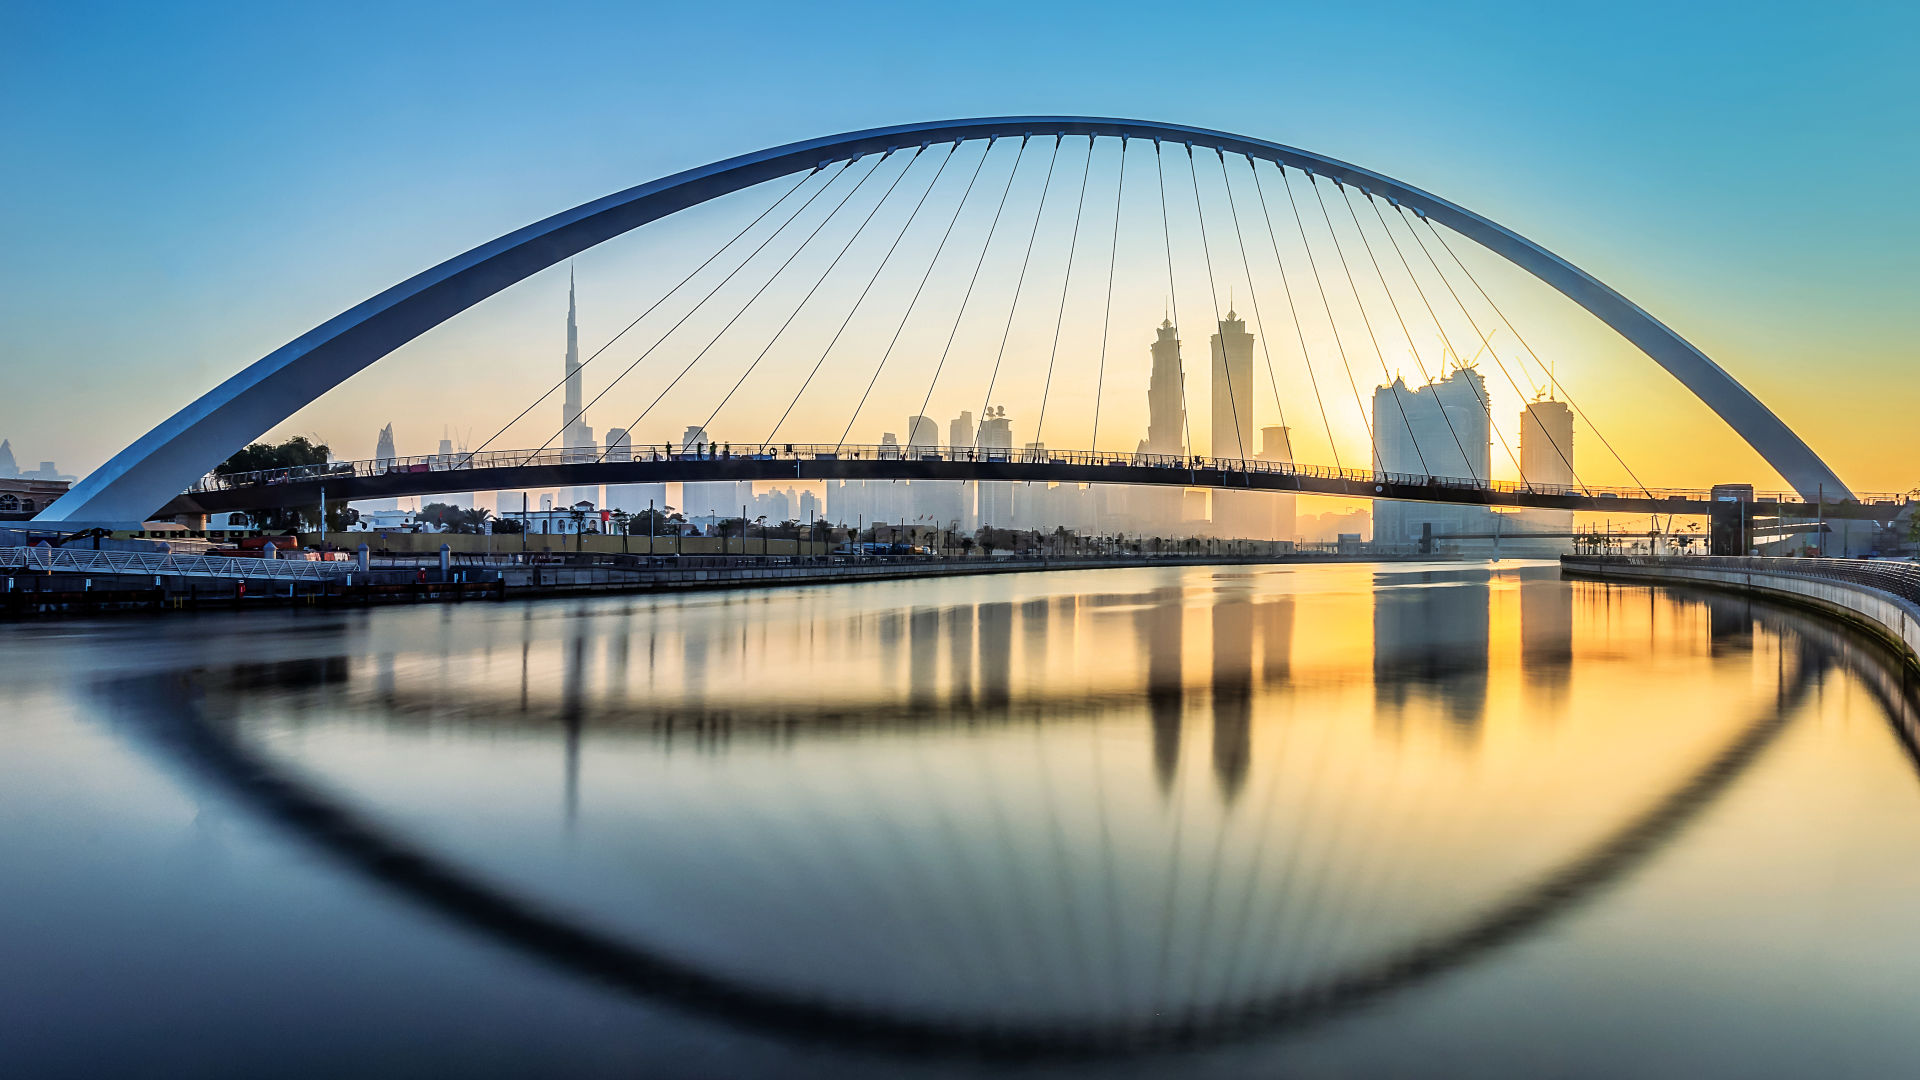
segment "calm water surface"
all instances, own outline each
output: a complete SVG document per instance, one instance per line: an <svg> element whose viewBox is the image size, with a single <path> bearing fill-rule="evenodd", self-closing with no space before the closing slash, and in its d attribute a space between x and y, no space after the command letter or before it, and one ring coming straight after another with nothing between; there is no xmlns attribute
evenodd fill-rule
<svg viewBox="0 0 1920 1080"><path fill-rule="evenodd" d="M1906 1075L1920 1058L1920 782L1899 730L1915 713L1898 666L1875 646L1805 614L1710 594L1565 582L1551 564L1121 569L654 598L38 623L0 628L0 1074L963 1075L982 1070L1082 1074Z"/></svg>

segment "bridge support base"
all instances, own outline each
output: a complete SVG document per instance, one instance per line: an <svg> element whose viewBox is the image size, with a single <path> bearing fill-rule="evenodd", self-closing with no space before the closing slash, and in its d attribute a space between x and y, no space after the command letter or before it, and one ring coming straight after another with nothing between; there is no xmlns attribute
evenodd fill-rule
<svg viewBox="0 0 1920 1080"><path fill-rule="evenodd" d="M1709 515L1709 554L1717 556L1744 556L1749 555L1751 514L1746 503L1738 501L1713 502Z"/></svg>

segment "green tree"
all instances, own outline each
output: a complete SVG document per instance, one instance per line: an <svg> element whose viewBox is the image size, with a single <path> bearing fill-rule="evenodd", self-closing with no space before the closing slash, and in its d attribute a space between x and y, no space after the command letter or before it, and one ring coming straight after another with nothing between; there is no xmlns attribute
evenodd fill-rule
<svg viewBox="0 0 1920 1080"><path fill-rule="evenodd" d="M212 470L219 476L322 465L328 462L331 454L329 446L303 435L295 435L279 444L253 443L237 452ZM313 528L319 526L319 506L284 508L247 511L252 527L262 531L297 531L303 527ZM327 525L330 531L340 531L350 521L350 513L345 502L329 506Z"/></svg>
<svg viewBox="0 0 1920 1080"><path fill-rule="evenodd" d="M252 443L213 469L216 474L222 475L324 464L330 459L330 446L296 434L280 444Z"/></svg>

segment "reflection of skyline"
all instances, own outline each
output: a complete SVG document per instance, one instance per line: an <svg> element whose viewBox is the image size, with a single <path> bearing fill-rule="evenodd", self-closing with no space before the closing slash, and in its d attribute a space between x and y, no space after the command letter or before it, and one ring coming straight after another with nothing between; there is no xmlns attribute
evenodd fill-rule
<svg viewBox="0 0 1920 1080"><path fill-rule="evenodd" d="M1573 658L1573 591L1555 575L1550 578L1523 578L1519 586L1520 665L1524 688L1541 706L1550 705L1564 699Z"/></svg>
<svg viewBox="0 0 1920 1080"><path fill-rule="evenodd" d="M1376 573L1373 596L1374 678L1376 707L1399 718L1416 699L1433 703L1464 731L1473 728L1483 719L1487 703L1490 603L1490 571L1478 569Z"/></svg>
<svg viewBox="0 0 1920 1080"><path fill-rule="evenodd" d="M1254 611L1245 589L1216 590L1212 611L1212 765L1223 802L1231 804L1243 790L1250 765L1253 680L1253 649Z"/></svg>
<svg viewBox="0 0 1920 1080"><path fill-rule="evenodd" d="M1184 688L1183 661L1183 593L1178 587L1163 587L1150 593L1135 618L1136 636L1146 674L1146 687L1155 776L1163 793L1168 792L1177 771L1180 750Z"/></svg>

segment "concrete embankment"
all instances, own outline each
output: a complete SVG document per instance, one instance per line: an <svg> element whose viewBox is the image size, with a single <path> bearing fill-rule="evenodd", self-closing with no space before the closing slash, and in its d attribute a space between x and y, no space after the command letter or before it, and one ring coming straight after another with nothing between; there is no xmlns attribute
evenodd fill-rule
<svg viewBox="0 0 1920 1080"><path fill-rule="evenodd" d="M1920 668L1920 565L1843 559L1688 556L1562 556L1562 570L1572 576L1611 581L1711 587L1765 596L1811 608L1862 628L1904 653L1908 664Z"/></svg>
<svg viewBox="0 0 1920 1080"><path fill-rule="evenodd" d="M269 569L284 574L294 566L326 565L224 560L249 566L191 577L170 573L163 567L137 574L102 570L42 573L28 566L0 572L0 618L50 614L94 614L119 611L247 609L290 605L322 607L792 586L915 578L1062 570L1348 561L1336 556L1261 557L1244 555L1034 556L957 558L828 556L815 558L735 556L639 557L585 554L451 558L444 568L437 560L381 555L364 572L347 565L300 580L266 580Z"/></svg>

